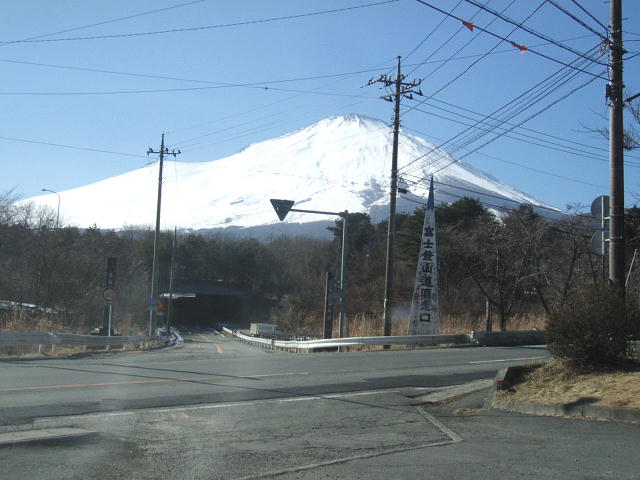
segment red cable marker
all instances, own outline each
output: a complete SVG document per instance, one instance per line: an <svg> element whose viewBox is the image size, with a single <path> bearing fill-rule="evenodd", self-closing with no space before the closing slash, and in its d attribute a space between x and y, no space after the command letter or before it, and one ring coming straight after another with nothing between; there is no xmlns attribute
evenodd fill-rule
<svg viewBox="0 0 640 480"><path fill-rule="evenodd" d="M473 32L474 28L474 23L472 22L467 22L463 20L462 19L462 24L471 31Z"/></svg>

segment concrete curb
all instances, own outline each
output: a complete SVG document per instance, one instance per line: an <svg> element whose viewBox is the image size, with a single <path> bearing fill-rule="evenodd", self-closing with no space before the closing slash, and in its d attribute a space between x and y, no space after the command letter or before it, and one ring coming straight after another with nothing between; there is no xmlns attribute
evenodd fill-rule
<svg viewBox="0 0 640 480"><path fill-rule="evenodd" d="M412 398L411 405L432 405L440 403L444 403L462 397L471 393L489 388L494 384L493 380L489 379L473 381L465 384L448 386Z"/></svg>
<svg viewBox="0 0 640 480"><path fill-rule="evenodd" d="M490 408L500 410L522 413L530 415L563 417L618 421L640 423L640 409L596 406L581 402L564 403L543 403L508 401L499 401L495 399L496 390L509 388L513 380L519 377L521 373L521 367L509 367L499 370L485 408Z"/></svg>

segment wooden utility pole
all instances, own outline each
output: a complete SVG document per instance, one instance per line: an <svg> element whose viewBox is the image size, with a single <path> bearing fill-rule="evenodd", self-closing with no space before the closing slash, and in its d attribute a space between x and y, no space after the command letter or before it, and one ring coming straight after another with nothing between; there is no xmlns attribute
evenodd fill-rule
<svg viewBox="0 0 640 480"><path fill-rule="evenodd" d="M157 301L158 289L158 276L157 272L158 268L159 246L161 211L162 188L163 176L163 163L165 154L169 154L175 157L182 152L179 150L170 150L164 146L164 132L161 138L161 145L159 151L154 151L150 146L147 151L147 155L154 154L159 154L159 167L158 186L157 201L156 220L154 238L151 285L151 295L149 303L150 308L149 325L149 337L153 332L153 326L155 314L155 302Z"/></svg>
<svg viewBox="0 0 640 480"><path fill-rule="evenodd" d="M414 80L410 82L404 82L405 77L401 73L401 57L397 56L397 73L395 79L391 79L386 75L382 75L376 80L371 79L367 84L382 83L384 87L394 86L394 92L380 97L384 100L395 103L393 123L393 142L389 212L386 260L384 305L384 319L383 336L391 336L392 314L393 279L396 204L398 175L398 153L400 118L400 106L402 97L413 99L412 94L423 95L420 90L412 90L420 85L421 80Z"/></svg>
<svg viewBox="0 0 640 480"><path fill-rule="evenodd" d="M610 202L609 245L609 281L611 286L624 292L625 282L625 254L624 221L624 150L623 110L624 105L623 94L623 58L624 51L622 41L622 0L610 0L610 27L609 48L610 54L609 58L610 82L607 86L607 96L609 101L610 113L609 137L610 141Z"/></svg>

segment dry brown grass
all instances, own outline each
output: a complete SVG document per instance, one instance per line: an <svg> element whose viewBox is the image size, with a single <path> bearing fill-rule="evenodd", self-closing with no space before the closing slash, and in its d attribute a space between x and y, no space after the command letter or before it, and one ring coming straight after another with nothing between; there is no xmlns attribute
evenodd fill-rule
<svg viewBox="0 0 640 480"><path fill-rule="evenodd" d="M4 312L2 325L0 330L6 332L67 332L69 328L65 328L62 319L55 315L35 315L30 312L23 310L15 310L8 312Z"/></svg>
<svg viewBox="0 0 640 480"><path fill-rule="evenodd" d="M468 315L461 315L445 314L440 317L440 328L441 334L468 334L473 330L484 330L486 325L484 317L476 317ZM379 336L383 334L383 324L381 315L373 314L374 315L357 314L348 319L348 324L345 332L346 336L356 337L365 336ZM518 314L509 319L508 330L544 330L546 321L545 316L540 314ZM392 335L397 336L407 335L409 317L406 316L392 324ZM333 327L333 339L339 336L337 315ZM498 329L498 318L494 316L494 330ZM319 319L320 324L323 320Z"/></svg>
<svg viewBox="0 0 640 480"><path fill-rule="evenodd" d="M67 322L61 315L51 314L35 314L25 310L3 311L0 320L0 332L50 332L65 333L86 334L95 327L102 325L102 312L96 312L94 324L90 326L84 325L77 325ZM137 335L146 333L146 319L135 318L131 313L126 315L114 316L113 322L113 326L116 332L125 335Z"/></svg>
<svg viewBox="0 0 640 480"><path fill-rule="evenodd" d="M524 377L520 383L514 385L512 389L496 392L496 399L503 401L521 401L541 403L570 403L588 400L591 405L609 407L640 408L640 363L630 363L626 366L617 370L594 372L578 372L574 371L564 363L557 360L534 369Z"/></svg>

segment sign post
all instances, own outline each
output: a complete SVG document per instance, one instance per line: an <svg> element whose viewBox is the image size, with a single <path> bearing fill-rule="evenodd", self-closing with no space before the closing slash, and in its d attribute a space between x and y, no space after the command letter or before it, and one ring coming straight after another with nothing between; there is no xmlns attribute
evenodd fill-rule
<svg viewBox="0 0 640 480"><path fill-rule="evenodd" d="M107 336L111 336L112 314L112 308L113 302L116 296L116 293L114 289L110 287L103 289L103 299L108 309L107 335Z"/></svg>
<svg viewBox="0 0 640 480"><path fill-rule="evenodd" d="M113 308L112 304L116 296L115 289L117 258L115 257L107 257L107 268L105 286L102 293L102 297L104 302L103 323L102 330L107 332L107 336L111 335L112 314Z"/></svg>
<svg viewBox="0 0 640 480"><path fill-rule="evenodd" d="M270 201L280 220L283 222L289 212L296 212L326 215L335 215L340 216L343 220L340 278L340 289L339 332L340 338L344 338L345 323L346 290L347 276L348 225L348 211L340 212L335 212L299 209L292 208L295 202L291 200L271 199Z"/></svg>

